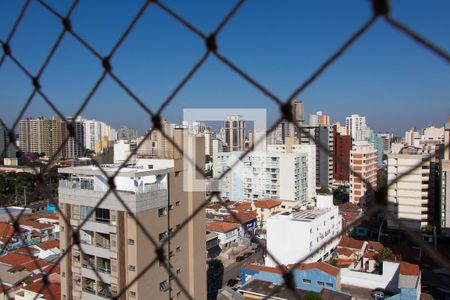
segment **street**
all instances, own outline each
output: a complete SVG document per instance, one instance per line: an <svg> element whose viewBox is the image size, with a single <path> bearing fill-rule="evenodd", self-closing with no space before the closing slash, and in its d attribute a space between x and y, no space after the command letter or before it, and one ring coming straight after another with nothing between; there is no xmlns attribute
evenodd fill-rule
<svg viewBox="0 0 450 300"><path fill-rule="evenodd" d="M223 277L222 286L223 287L227 285L225 284L229 281L228 280L233 278L240 274L240 270L243 265L254 262L258 260L262 259L263 255L262 256L263 251L259 250L251 256L244 260L239 262L235 262L227 267L225 269Z"/></svg>

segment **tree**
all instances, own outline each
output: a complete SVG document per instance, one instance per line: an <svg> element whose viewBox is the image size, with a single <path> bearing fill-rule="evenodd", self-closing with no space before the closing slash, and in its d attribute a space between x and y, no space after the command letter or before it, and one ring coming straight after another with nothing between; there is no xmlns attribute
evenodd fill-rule
<svg viewBox="0 0 450 300"><path fill-rule="evenodd" d="M304 299L307 300L323 300L322 296L318 293L310 291L304 294Z"/></svg>
<svg viewBox="0 0 450 300"><path fill-rule="evenodd" d="M421 228L421 230L423 233L432 234L433 230L433 226L429 224L426 225Z"/></svg>
<svg viewBox="0 0 450 300"><path fill-rule="evenodd" d="M332 194L331 193L330 190L326 187L321 187L321 188L317 190L317 194L328 195Z"/></svg>
<svg viewBox="0 0 450 300"><path fill-rule="evenodd" d="M380 264L385 260L394 258L394 255L391 249L386 247L383 247L379 252L376 257L377 262Z"/></svg>

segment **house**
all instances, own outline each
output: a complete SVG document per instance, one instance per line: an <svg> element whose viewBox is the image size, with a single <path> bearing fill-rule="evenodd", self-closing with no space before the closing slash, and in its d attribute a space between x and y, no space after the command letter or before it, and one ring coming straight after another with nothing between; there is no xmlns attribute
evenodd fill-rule
<svg viewBox="0 0 450 300"><path fill-rule="evenodd" d="M258 227L262 229L264 229L266 224L267 219L271 216L274 211L276 211L281 210L281 206L282 202L277 200L259 200L253 202L253 205L257 213L257 219Z"/></svg>
<svg viewBox="0 0 450 300"><path fill-rule="evenodd" d="M207 231L206 236L206 245L207 255L207 259L215 258L216 257L220 254L221 250L220 246L219 245L220 241L219 240L219 235L216 233Z"/></svg>
<svg viewBox="0 0 450 300"><path fill-rule="evenodd" d="M44 280L38 280L32 283L22 287L15 293L14 300L33 300L35 299L44 300L61 299L61 285L60 278L59 274L53 273L48 276L49 285L44 285Z"/></svg>
<svg viewBox="0 0 450 300"><path fill-rule="evenodd" d="M38 251L38 252L37 256L41 259L48 259L52 257L57 257L61 255L61 251L59 247L59 240L51 240L39 244L33 245L33 248Z"/></svg>
<svg viewBox="0 0 450 300"><path fill-rule="evenodd" d="M217 233L220 242L220 246L222 250L229 248L231 245L237 241L239 230L239 226L238 224L219 221L213 221L207 224L207 230L211 232Z"/></svg>
<svg viewBox="0 0 450 300"><path fill-rule="evenodd" d="M239 225L239 235L242 237L251 238L251 235L255 232L257 224L257 215L256 211L249 211L247 212L237 212L236 211L235 216L231 215L225 217L223 221L226 222L235 223Z"/></svg>

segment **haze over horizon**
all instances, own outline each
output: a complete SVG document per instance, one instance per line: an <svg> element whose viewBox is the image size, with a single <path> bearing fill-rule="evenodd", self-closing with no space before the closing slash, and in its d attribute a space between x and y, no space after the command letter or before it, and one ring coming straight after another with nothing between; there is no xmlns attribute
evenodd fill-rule
<svg viewBox="0 0 450 300"><path fill-rule="evenodd" d="M368 125L376 132L389 131L401 136L410 127L422 128L431 123L441 127L446 121L450 104L450 73L445 62L380 20L297 99L305 101L305 115L319 111L331 116L332 121L344 122L347 115L358 114L366 116ZM226 57L283 100L353 33L371 17L371 2L358 0L339 3L326 1L304 2L265 1L247 1L218 37L219 51ZM156 7L149 7L111 61L115 73L152 109L156 110L204 53L204 42ZM279 116L279 108L264 95L215 58L211 56L162 114L171 122L181 122L183 108L268 108L268 126ZM67 34L41 79L42 88L64 115L69 116L75 112L102 72L101 63ZM102 54L106 54L116 42L143 2L80 1L71 18L74 30ZM32 72L37 72L61 30L60 22L39 5L31 1L29 9L11 42L12 53ZM118 129L124 124L143 132L151 126L148 116L108 77L81 115L85 118L103 120ZM391 1L392 15L448 52L450 45L445 29L450 27L450 1L435 1L431 6L427 1ZM31 82L10 60L6 60L0 71L0 98L2 109L0 117L8 126L12 124L32 90ZM235 2L215 1L196 1L197 5L172 0L163 2L207 34L212 31ZM0 3L0 38L5 39L22 4L18 1ZM50 116L55 114L38 95L23 117ZM50 5L64 15L70 5L70 1L49 1Z"/></svg>

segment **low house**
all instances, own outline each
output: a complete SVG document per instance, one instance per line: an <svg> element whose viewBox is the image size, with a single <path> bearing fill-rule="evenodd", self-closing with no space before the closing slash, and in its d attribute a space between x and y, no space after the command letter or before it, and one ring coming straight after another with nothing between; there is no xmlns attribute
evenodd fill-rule
<svg viewBox="0 0 450 300"><path fill-rule="evenodd" d="M220 254L221 250L220 246L219 235L216 233L207 231L206 236L206 242L207 258L209 259L217 257Z"/></svg>
<svg viewBox="0 0 450 300"><path fill-rule="evenodd" d="M258 226L260 229L264 229L267 219L271 216L273 212L281 210L281 206L282 202L277 200L259 200L253 202L253 206L254 206L257 213L257 220Z"/></svg>
<svg viewBox="0 0 450 300"><path fill-rule="evenodd" d="M237 212L236 211L235 216L231 215L227 216L223 221L232 223L236 223L239 227L239 235L242 237L251 238L251 235L255 233L256 228L257 224L257 216L256 211L249 211L247 212Z"/></svg>
<svg viewBox="0 0 450 300"><path fill-rule="evenodd" d="M217 233L219 238L220 244L221 249L223 250L229 248L232 244L236 242L238 238L239 226L238 224L219 221L213 221L207 224L207 230L211 232Z"/></svg>
<svg viewBox="0 0 450 300"><path fill-rule="evenodd" d="M14 300L32 300L37 299L42 300L61 299L61 283L59 274L54 273L48 276L48 280L49 284L46 285L42 279L22 287L15 293Z"/></svg>

